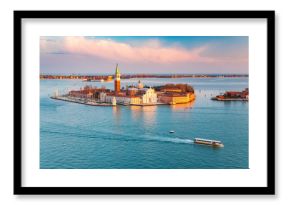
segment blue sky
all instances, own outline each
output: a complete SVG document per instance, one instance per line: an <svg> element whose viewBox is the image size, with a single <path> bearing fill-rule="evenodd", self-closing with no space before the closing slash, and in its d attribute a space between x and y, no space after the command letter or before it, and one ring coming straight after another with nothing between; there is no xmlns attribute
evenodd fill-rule
<svg viewBox="0 0 290 205"><path fill-rule="evenodd" d="M112 36L93 36L87 37L77 36L53 37L45 36L40 38L40 73L65 73L69 74L88 73L113 73L116 64L118 62L122 73L221 73L237 73L248 74L248 36Z"/></svg>

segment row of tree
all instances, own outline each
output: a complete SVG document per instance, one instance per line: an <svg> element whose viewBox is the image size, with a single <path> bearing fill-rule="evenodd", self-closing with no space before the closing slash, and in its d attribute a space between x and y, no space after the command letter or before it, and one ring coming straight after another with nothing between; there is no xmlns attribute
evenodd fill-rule
<svg viewBox="0 0 290 205"><path fill-rule="evenodd" d="M164 89L180 89L182 93L183 92L190 92L194 93L194 88L191 86L187 84L166 84L161 86L156 86L153 88L157 91L160 91Z"/></svg>

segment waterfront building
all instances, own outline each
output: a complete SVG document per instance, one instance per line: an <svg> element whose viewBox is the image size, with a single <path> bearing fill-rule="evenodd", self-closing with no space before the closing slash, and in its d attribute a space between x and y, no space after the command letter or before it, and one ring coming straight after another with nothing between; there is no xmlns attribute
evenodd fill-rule
<svg viewBox="0 0 290 205"><path fill-rule="evenodd" d="M118 67L118 64L117 64L115 72L115 80L114 85L115 93L121 92L120 91L120 79L121 75Z"/></svg>
<svg viewBox="0 0 290 205"><path fill-rule="evenodd" d="M101 102L112 103L112 105L115 100L116 102L116 104L130 105L131 104L140 104L141 102L140 97L138 96L130 96L126 95L126 93L122 92L118 92L120 93L116 94L113 92L105 93L107 92L102 92L100 95L100 100Z"/></svg>
<svg viewBox="0 0 290 205"><path fill-rule="evenodd" d="M82 89L78 90L73 90L69 91L68 96L78 98L94 98L99 96L97 95L101 92L105 92L106 91L105 88L99 88L90 86L86 86Z"/></svg>
<svg viewBox="0 0 290 205"><path fill-rule="evenodd" d="M156 104L157 102L157 95L154 89L150 88L137 89L129 88L131 89L127 92L121 91L117 94L113 92L101 92L99 96L100 97L100 101L103 102L112 103L114 98L115 98L116 102L116 104L133 105L131 104L137 105Z"/></svg>
<svg viewBox="0 0 290 205"><path fill-rule="evenodd" d="M187 103L192 101L196 98L195 97L194 93L162 93L158 95L158 101L163 102L161 103L172 104L178 104Z"/></svg>
<svg viewBox="0 0 290 205"><path fill-rule="evenodd" d="M152 104L157 103L157 94L154 89L150 88L144 88L142 89L144 93L142 96L142 104Z"/></svg>
<svg viewBox="0 0 290 205"><path fill-rule="evenodd" d="M249 100L249 90L247 87L246 89L240 92L241 91L226 91L223 95L219 95L215 97L211 98L214 100L226 101L227 100Z"/></svg>
<svg viewBox="0 0 290 205"><path fill-rule="evenodd" d="M69 96L77 98L84 98L89 99L87 98L92 98L94 93L92 90L81 90L77 91L73 90L69 92Z"/></svg>
<svg viewBox="0 0 290 205"><path fill-rule="evenodd" d="M246 89L240 92L241 91L229 91L225 92L224 97L227 98L248 98L249 92L248 88L246 88Z"/></svg>

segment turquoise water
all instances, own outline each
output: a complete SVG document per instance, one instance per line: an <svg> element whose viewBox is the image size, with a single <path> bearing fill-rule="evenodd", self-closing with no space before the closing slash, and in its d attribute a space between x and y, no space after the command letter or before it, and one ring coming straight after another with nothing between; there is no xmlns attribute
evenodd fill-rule
<svg viewBox="0 0 290 205"><path fill-rule="evenodd" d="M192 85L196 92L196 100L192 103L184 105L139 107L135 106L97 107L55 100L48 98L57 89L64 93L71 89L78 89L88 84L99 86L103 85L109 88L113 88L113 82L106 83L94 82L83 82L79 80L40 80L40 168L47 169L159 169L207 169L248 168L248 102L221 102L209 100L211 97L227 90L242 90L248 86L248 78L209 78L197 79L185 78L183 79L140 79L144 84L153 86L168 83L187 83ZM221 140L226 147L220 149L193 144L192 139L197 137ZM121 86L137 83L139 79L121 80ZM174 130L175 134L170 134L169 130Z"/></svg>

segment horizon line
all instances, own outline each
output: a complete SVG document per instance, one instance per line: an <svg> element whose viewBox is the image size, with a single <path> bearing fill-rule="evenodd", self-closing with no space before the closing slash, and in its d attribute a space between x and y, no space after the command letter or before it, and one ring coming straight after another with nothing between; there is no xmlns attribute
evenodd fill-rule
<svg viewBox="0 0 290 205"><path fill-rule="evenodd" d="M120 75L250 75L247 73L123 73ZM113 75L115 74L109 73L40 73L40 75Z"/></svg>

